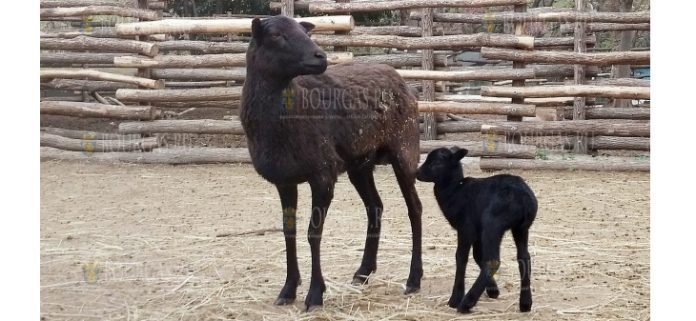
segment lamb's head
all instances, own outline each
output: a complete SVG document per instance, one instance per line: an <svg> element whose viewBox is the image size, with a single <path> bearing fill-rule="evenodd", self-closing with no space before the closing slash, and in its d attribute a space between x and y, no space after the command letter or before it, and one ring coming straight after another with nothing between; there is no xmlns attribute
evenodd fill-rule
<svg viewBox="0 0 696 321"><path fill-rule="evenodd" d="M440 182L452 179L460 179L463 177L463 173L460 161L468 152L468 150L455 147L449 148L439 148L434 150L429 153L424 163L418 168L417 175L417 179L424 182Z"/></svg>
<svg viewBox="0 0 696 321"><path fill-rule="evenodd" d="M252 22L252 37L247 54L247 63L257 72L261 72L266 76L286 79L301 75L320 74L326 70L327 66L326 53L313 42L308 34L314 27L312 23L304 22L297 23L294 19L283 16L275 16L262 20L256 17Z"/></svg>

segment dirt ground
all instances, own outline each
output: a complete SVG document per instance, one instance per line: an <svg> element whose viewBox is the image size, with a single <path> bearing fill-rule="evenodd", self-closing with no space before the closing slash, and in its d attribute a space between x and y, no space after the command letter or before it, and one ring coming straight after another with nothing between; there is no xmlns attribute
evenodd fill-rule
<svg viewBox="0 0 696 321"><path fill-rule="evenodd" d="M327 285L324 308L310 313L301 311L309 282L310 260L309 247L304 237L298 238L298 254L303 281L295 305L278 307L272 305L285 279L285 258L279 199L274 187L257 176L250 165L158 166L42 162L41 167L41 320L316 320L440 320L463 319L534 320L649 320L649 236L650 230L649 173L540 172L516 171L527 180L539 199L539 214L531 230L530 247L533 263L532 282L534 305L531 313L517 313L519 282L514 246L508 232L503 242L502 263L497 279L501 289L500 299L493 300L483 296L470 315L461 315L446 306L454 275L456 234L445 222L432 195L432 186L422 183L417 185L424 207L424 276L421 292L410 296L401 294L410 258L410 231L404 203L390 168L377 168L376 179L385 208L377 271L366 287L349 284L361 258L366 222L363 205L345 175L340 177L324 230L322 262ZM309 211L309 188L304 184L300 189L298 235L305 235ZM466 280L468 290L479 270L470 263ZM468 175L481 177L492 174L468 168Z"/></svg>

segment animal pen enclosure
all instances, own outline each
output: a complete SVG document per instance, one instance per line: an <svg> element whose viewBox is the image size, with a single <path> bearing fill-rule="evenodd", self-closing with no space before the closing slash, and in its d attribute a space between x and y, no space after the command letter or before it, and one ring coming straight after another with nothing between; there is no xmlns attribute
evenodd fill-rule
<svg viewBox="0 0 696 321"><path fill-rule="evenodd" d="M619 152L610 157L586 158L573 156L609 150L650 151L650 93L649 80L605 77L608 66L644 66L650 63L649 51L596 52L592 50L597 44L595 33L619 30L649 30L650 12L597 12L587 9L586 1L578 0L576 10L541 8L528 9L528 0L464 0L430 1L391 0L387 1L284 1L270 4L272 9L316 25L312 39L328 51L330 64L351 62L390 64L419 92L419 109L422 113L422 153L443 146L459 145L470 150L469 156L479 157L482 170L515 169L572 169L626 171L649 171L649 162L644 157L626 156ZM166 1L120 0L87 1L77 0L41 0L41 20L50 25L59 24L63 29L45 27L41 35L41 159L89 159L94 161L172 164L250 162L237 112L245 72L245 58L251 22L250 16L224 16L189 18L167 17ZM399 9L403 20L399 26L356 26L351 13L379 12ZM556 36L531 35L529 24L559 29ZM574 154L561 153L562 159L549 159L549 154L566 149ZM629 100L629 106L613 107L610 100ZM474 26L482 32L462 34L463 26ZM119 18L100 20L94 18L106 15Z"/></svg>

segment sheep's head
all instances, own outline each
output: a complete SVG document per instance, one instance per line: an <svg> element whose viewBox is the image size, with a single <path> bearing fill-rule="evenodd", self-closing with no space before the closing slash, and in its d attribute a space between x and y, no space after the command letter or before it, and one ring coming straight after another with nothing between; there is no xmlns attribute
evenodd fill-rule
<svg viewBox="0 0 696 321"><path fill-rule="evenodd" d="M252 22L252 39L247 54L247 63L258 71L262 72L268 76L286 79L301 75L320 74L326 70L327 66L326 53L313 42L308 34L314 27L312 23L304 22L297 23L294 19L283 16L275 16L264 20L255 17Z"/></svg>
<svg viewBox="0 0 696 321"><path fill-rule="evenodd" d="M417 175L417 179L424 182L433 182L444 181L452 179L460 179L463 175L462 168L460 162L463 157L468 153L468 150L455 147L450 148L452 149L440 148L434 150L429 153L424 163L418 168Z"/></svg>

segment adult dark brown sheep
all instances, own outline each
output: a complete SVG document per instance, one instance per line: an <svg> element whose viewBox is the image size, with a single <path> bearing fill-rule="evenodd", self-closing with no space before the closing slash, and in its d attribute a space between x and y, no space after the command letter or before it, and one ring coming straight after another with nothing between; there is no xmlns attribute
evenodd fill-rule
<svg viewBox="0 0 696 321"><path fill-rule="evenodd" d="M307 36L314 26L309 23L299 23L287 17L277 16L263 20L254 19L252 23L252 39L247 52L247 76L243 90L241 118L253 164L258 173L277 187L282 207L283 227L287 252L287 280L276 301L279 305L292 303L296 296L296 290L301 281L297 260L295 219L298 184L308 182L312 193L312 209L308 235L312 258L312 274L305 305L308 310L323 304L324 281L320 265L320 247L323 225L333 194L338 175L347 171L350 180L357 190L367 209L368 222L366 242L361 264L354 276L354 281L364 283L375 269L383 206L375 186L373 171L376 164L391 164L406 202L412 230L412 259L405 293L411 293L419 290L422 273L421 244L421 204L414 186L419 154L419 133L417 103L406 84L393 68L385 65L345 64L327 68L326 54Z"/></svg>

